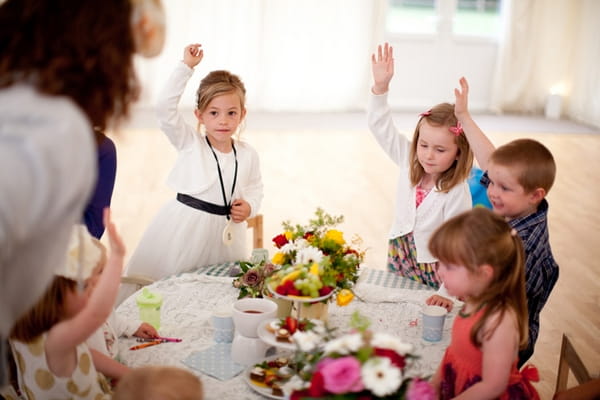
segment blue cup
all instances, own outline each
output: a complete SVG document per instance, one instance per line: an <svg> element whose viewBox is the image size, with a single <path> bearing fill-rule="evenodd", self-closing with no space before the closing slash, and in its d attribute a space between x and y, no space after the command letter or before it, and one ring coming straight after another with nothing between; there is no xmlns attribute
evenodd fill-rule
<svg viewBox="0 0 600 400"><path fill-rule="evenodd" d="M423 307L422 314L422 328L423 326L422 338L426 341L433 342L437 342L441 340L443 336L443 329L446 316L448 312L444 307L430 305Z"/></svg>
<svg viewBox="0 0 600 400"><path fill-rule="evenodd" d="M234 333L234 327L233 320L230 308L222 308L224 309L219 309L214 312L211 317L211 320L214 331L213 336L214 341L218 343L230 343L233 341Z"/></svg>

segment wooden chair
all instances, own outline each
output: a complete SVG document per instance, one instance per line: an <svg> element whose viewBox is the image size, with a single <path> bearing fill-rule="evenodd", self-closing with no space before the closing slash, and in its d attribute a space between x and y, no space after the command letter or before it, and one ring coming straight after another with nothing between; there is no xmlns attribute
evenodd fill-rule
<svg viewBox="0 0 600 400"><path fill-rule="evenodd" d="M569 369L573 374L580 385L581 384L591 380L590 374L573 346L571 341L567 335L563 333L558 369L555 392L564 391L567 387L569 375Z"/></svg>
<svg viewBox="0 0 600 400"><path fill-rule="evenodd" d="M253 241L253 248L263 248L263 214L259 214L254 217L247 219L247 226L252 229Z"/></svg>

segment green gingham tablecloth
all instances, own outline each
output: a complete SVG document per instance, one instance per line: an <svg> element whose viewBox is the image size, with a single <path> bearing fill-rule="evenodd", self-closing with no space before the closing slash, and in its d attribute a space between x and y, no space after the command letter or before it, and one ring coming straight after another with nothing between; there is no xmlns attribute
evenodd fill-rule
<svg viewBox="0 0 600 400"><path fill-rule="evenodd" d="M389 288L394 288L416 290L434 290L433 288L413 280L388 271L368 268L361 268L361 274L360 281L366 283ZM235 262L224 262L226 263L215 264L199 268L193 272L198 274L212 276L224 277L231 276L229 271L233 268L239 268L239 263Z"/></svg>

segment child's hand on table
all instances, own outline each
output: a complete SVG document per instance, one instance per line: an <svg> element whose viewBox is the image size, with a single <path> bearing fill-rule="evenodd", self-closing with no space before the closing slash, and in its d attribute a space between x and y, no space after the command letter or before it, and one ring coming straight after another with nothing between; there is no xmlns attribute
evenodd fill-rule
<svg viewBox="0 0 600 400"><path fill-rule="evenodd" d="M431 296L426 300L426 304L429 305L433 305L440 306L445 308L450 312L452 311L453 305L453 301L449 299L436 294Z"/></svg>
<svg viewBox="0 0 600 400"><path fill-rule="evenodd" d="M154 338L158 337L158 333L156 329L151 325L145 322L142 322L142 323L138 328L133 335L134 336L142 338Z"/></svg>

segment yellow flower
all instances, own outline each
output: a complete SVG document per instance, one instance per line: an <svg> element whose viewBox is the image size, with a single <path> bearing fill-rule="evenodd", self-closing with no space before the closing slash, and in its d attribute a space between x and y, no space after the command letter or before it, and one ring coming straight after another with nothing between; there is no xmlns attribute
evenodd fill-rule
<svg viewBox="0 0 600 400"><path fill-rule="evenodd" d="M292 240L293 238L293 232L289 231L285 231L284 234L284 235L288 240Z"/></svg>
<svg viewBox="0 0 600 400"><path fill-rule="evenodd" d="M341 289L337 295L337 299L336 300L338 305L341 306L345 306L347 305L353 300L354 296L353 292L347 289Z"/></svg>
<svg viewBox="0 0 600 400"><path fill-rule="evenodd" d="M345 241L343 237L343 233L337 230L332 229L326 232L325 237L327 239L329 239L340 245L346 244L345 243Z"/></svg>
<svg viewBox="0 0 600 400"><path fill-rule="evenodd" d="M319 276L319 267L318 263L313 263L311 266L309 271L312 275Z"/></svg>
<svg viewBox="0 0 600 400"><path fill-rule="evenodd" d="M281 252L276 252L272 258L272 262L273 264L282 265L285 261L285 254Z"/></svg>

